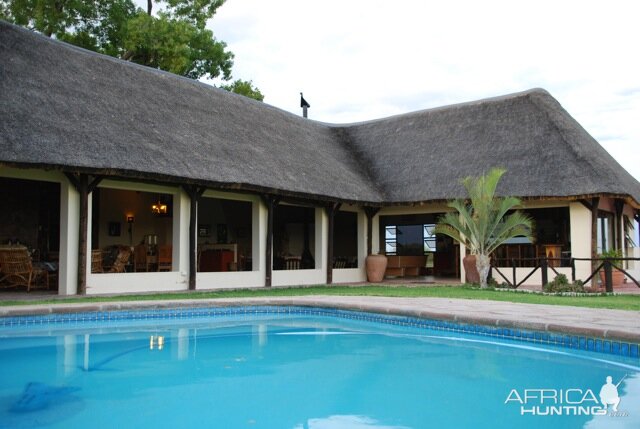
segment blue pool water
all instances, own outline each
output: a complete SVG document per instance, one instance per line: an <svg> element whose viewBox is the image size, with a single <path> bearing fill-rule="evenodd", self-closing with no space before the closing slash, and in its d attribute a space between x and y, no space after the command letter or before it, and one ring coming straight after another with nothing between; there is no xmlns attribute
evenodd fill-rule
<svg viewBox="0 0 640 429"><path fill-rule="evenodd" d="M449 328L427 327L410 319L327 310L272 308L250 309L211 315L183 310L52 316L13 321L0 329L0 428L119 428L200 427L223 428L331 429L341 428L372 429L448 427L640 428L640 365L638 359L485 335L472 335ZM618 387L618 413L603 409L597 398L608 375ZM157 336L164 337L162 349L158 345Z"/></svg>

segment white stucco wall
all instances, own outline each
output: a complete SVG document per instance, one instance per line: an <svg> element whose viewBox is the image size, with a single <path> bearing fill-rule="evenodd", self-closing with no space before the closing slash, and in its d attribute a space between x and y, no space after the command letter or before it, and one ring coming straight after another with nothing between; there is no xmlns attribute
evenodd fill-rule
<svg viewBox="0 0 640 429"><path fill-rule="evenodd" d="M628 267L628 271L636 280L640 281L640 261L630 261ZM627 249L628 253L628 257L636 258L640 258L640 247L631 248Z"/></svg>
<svg viewBox="0 0 640 429"><path fill-rule="evenodd" d="M74 295L77 293L78 271L78 254L79 228L79 209L80 207L79 194L66 178L64 182L61 182L60 233L59 265L58 292L59 295Z"/></svg>
<svg viewBox="0 0 640 429"><path fill-rule="evenodd" d="M464 263L463 261L466 256L466 247L463 243L459 243L459 257L460 281L461 283L465 283L466 277L466 272L464 267Z"/></svg>
<svg viewBox="0 0 640 429"><path fill-rule="evenodd" d="M591 258L591 230L592 212L579 202L572 202L569 206L570 210L571 242L571 253L573 258ZM588 261L576 261L576 278L583 280L587 278L591 273L591 263ZM567 279L572 280L569 274Z"/></svg>

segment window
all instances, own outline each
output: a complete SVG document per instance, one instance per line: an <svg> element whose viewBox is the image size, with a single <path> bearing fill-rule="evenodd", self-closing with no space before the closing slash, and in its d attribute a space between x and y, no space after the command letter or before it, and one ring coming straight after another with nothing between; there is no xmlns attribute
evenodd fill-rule
<svg viewBox="0 0 640 429"><path fill-rule="evenodd" d="M420 225L390 225L385 227L385 252L389 255L416 255L425 254L436 251L436 243L435 224L424 224Z"/></svg>
<svg viewBox="0 0 640 429"><path fill-rule="evenodd" d="M252 202L203 197L198 205L198 229L197 233L198 247L198 272L222 272L251 271L253 267L252 260Z"/></svg>
<svg viewBox="0 0 640 429"><path fill-rule="evenodd" d="M385 227L385 253L388 255L395 255L397 252L397 239L396 241L397 233L397 226L393 225L394 226L389 226Z"/></svg>
<svg viewBox="0 0 640 429"><path fill-rule="evenodd" d="M601 211L600 211L598 215L597 230L597 252L600 253L614 248L615 246L613 239L614 236L613 231L613 214Z"/></svg>
<svg viewBox="0 0 640 429"><path fill-rule="evenodd" d="M436 241L435 228L435 224L424 224L423 227L424 252L436 252Z"/></svg>

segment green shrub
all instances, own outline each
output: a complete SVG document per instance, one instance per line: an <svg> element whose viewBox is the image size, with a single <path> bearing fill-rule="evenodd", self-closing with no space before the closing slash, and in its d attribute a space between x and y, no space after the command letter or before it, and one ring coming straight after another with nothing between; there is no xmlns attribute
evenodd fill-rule
<svg viewBox="0 0 640 429"><path fill-rule="evenodd" d="M623 257L622 250L618 249L612 249L603 252L598 255L599 258L604 259L610 259L611 263L614 268L621 268L621 261L618 259Z"/></svg>
<svg viewBox="0 0 640 429"><path fill-rule="evenodd" d="M496 279L492 277L488 279L488 287L494 289L508 289L512 287L506 282L498 283Z"/></svg>
<svg viewBox="0 0 640 429"><path fill-rule="evenodd" d="M583 284L581 281L577 281L574 283L569 283L569 282L565 274L560 274L554 278L554 280L548 283L543 286L543 291L548 293L571 292L576 292L583 293L585 292Z"/></svg>

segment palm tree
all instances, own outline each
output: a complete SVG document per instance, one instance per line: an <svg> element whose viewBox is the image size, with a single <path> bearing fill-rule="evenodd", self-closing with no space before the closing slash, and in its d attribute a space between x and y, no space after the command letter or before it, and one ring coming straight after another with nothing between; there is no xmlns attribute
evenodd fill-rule
<svg viewBox="0 0 640 429"><path fill-rule="evenodd" d="M454 200L447 205L457 211L447 213L441 217L435 229L435 233L444 234L464 244L476 258L476 265L480 278L480 284L482 288L487 288L487 278L490 267L490 256L495 249L509 239L518 236L523 236L531 239L531 233L533 226L533 221L525 214L517 211L507 216L507 213L522 202L516 197L496 197L495 192L499 181L506 170L493 167L485 176L465 178L461 181L469 196L468 200Z"/></svg>

